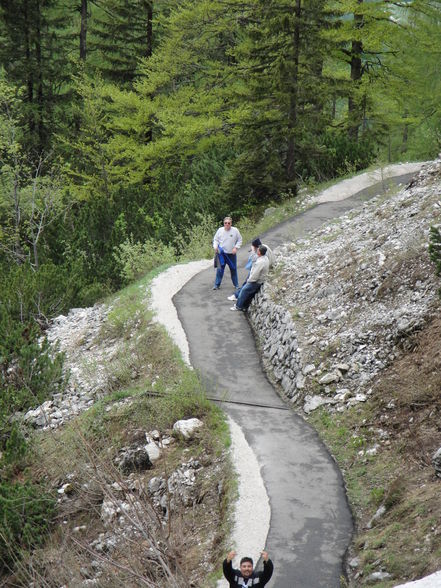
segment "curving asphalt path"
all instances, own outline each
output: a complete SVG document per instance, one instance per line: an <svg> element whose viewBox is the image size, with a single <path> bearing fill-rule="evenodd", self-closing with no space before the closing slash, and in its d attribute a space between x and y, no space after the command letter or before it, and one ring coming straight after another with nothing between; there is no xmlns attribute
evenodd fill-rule
<svg viewBox="0 0 441 588"><path fill-rule="evenodd" d="M233 290L227 269L221 289L217 291L211 291L215 272L211 268L196 275L173 298L189 343L191 363L200 373L211 395L225 402L223 406L228 415L240 426L257 458L271 506L271 520L266 545L275 563L275 572L268 587L287 588L338 588L343 570L343 560L352 535L353 525L341 475L333 460L313 429L289 408L279 397L263 372L252 332L244 314L229 311L231 303L225 299ZM273 248L281 244L304 236L328 221L343 214L379 192L381 183L363 190L344 200L323 203L285 222L264 234L264 240ZM244 246L238 257L239 268L244 266L248 248ZM393 178L396 183L406 182L413 176L414 172Z"/></svg>

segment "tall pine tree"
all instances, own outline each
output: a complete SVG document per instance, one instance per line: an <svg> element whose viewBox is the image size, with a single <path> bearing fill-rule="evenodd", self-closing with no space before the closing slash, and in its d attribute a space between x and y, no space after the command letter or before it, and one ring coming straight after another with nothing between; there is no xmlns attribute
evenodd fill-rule
<svg viewBox="0 0 441 588"><path fill-rule="evenodd" d="M30 152L39 153L49 148L51 136L63 117L63 105L68 97L70 69L68 56L70 48L64 35L67 29L64 0L0 0L0 33L2 41L0 49L0 62L6 69L9 79L18 86L25 88L25 114L26 142Z"/></svg>
<svg viewBox="0 0 441 588"><path fill-rule="evenodd" d="M89 49L90 63L99 70L104 79L122 85L129 86L134 79L140 59L151 56L153 44L153 0L108 0L93 7L93 14L90 20L88 43Z"/></svg>

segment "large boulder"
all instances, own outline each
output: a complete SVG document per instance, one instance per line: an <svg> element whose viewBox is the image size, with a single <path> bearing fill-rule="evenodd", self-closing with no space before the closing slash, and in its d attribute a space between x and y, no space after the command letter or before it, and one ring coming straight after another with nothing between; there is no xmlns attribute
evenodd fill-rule
<svg viewBox="0 0 441 588"><path fill-rule="evenodd" d="M177 421L173 426L173 430L177 432L182 435L185 439L189 439L193 437L195 433L195 431L203 425L202 421L196 418L191 418L189 419L185 419Z"/></svg>

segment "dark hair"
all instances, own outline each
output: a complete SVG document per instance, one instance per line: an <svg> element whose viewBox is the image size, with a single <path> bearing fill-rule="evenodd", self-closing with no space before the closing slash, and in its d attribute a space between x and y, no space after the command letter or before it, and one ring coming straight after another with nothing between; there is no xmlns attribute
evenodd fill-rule
<svg viewBox="0 0 441 588"><path fill-rule="evenodd" d="M240 561L240 565L241 565L246 562L250 562L251 564L252 565L253 565L253 561L251 557L243 557Z"/></svg>
<svg viewBox="0 0 441 588"><path fill-rule="evenodd" d="M258 237L254 239L251 244L253 244L251 245L257 248L262 244L260 238Z"/></svg>
<svg viewBox="0 0 441 588"><path fill-rule="evenodd" d="M259 250L262 256L264 256L267 252L267 247L264 245L260 245L259 248Z"/></svg>

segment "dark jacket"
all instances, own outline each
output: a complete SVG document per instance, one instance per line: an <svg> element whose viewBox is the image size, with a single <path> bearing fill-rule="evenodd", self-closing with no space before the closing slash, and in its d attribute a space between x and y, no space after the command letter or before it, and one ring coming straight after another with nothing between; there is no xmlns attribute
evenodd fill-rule
<svg viewBox="0 0 441 588"><path fill-rule="evenodd" d="M273 573L273 562L269 559L263 562L264 570L259 572L254 571L250 577L246 580L243 577L240 570L232 568L232 561L228 562L226 558L223 563L223 572L230 585L230 588L241 588L245 587L254 588L263 588L270 579Z"/></svg>

